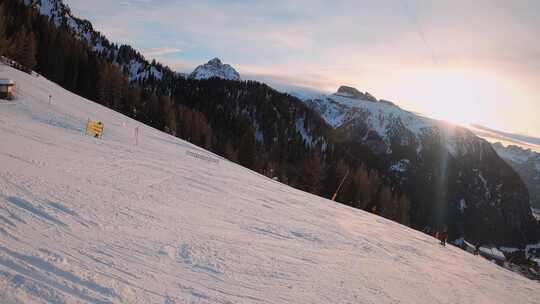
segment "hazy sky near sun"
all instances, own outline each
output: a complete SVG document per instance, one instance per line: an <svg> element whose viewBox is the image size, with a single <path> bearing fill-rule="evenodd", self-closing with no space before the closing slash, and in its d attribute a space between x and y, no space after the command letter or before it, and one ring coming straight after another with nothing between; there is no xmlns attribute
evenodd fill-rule
<svg viewBox="0 0 540 304"><path fill-rule="evenodd" d="M142 51L147 58L154 58L180 72L187 72L215 56L232 65L246 78L254 78L271 83L305 86L331 92L341 85L350 85L381 98L393 100L405 108L439 118L461 123L477 123L493 128L540 137L540 0L378 0L335 0L331 1L311 0L274 1L236 0L223 1L213 0L186 1L180 0L65 0L76 16L88 19L113 42L127 43Z"/></svg>

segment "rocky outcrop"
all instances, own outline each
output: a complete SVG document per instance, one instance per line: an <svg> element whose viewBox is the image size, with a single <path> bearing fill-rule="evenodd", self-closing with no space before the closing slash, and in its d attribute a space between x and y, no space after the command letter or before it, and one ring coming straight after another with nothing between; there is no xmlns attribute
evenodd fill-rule
<svg viewBox="0 0 540 304"><path fill-rule="evenodd" d="M199 80L203 79L207 79L215 77L223 79L233 80L237 81L241 81L240 74L231 66L227 64L223 64L219 58L214 58L207 63L199 66L189 75L189 78L197 79Z"/></svg>
<svg viewBox="0 0 540 304"><path fill-rule="evenodd" d="M351 98L364 100L368 101L377 102L377 99L369 93L367 92L363 93L361 92L357 89L353 87L345 86L340 86L338 90L334 95L347 98Z"/></svg>

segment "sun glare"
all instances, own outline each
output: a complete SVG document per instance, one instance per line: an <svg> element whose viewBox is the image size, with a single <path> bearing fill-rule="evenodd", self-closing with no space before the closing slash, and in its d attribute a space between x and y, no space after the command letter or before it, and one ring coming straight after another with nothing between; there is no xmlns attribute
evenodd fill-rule
<svg viewBox="0 0 540 304"><path fill-rule="evenodd" d="M503 105L515 98L515 90L504 81L496 76L485 73L460 70L419 70L405 76L398 86L397 96L404 96L408 99L401 102L404 106L432 117L463 125L475 124L483 124L495 127L501 127L501 119Z"/></svg>

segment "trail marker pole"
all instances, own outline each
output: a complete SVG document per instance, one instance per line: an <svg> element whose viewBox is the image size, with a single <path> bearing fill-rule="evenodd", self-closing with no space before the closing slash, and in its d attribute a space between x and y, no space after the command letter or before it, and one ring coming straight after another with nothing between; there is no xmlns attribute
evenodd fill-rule
<svg viewBox="0 0 540 304"><path fill-rule="evenodd" d="M337 197L338 193L340 190L344 182L348 176L349 174L349 170L348 170L343 178L336 191L332 197L332 200L335 201Z"/></svg>

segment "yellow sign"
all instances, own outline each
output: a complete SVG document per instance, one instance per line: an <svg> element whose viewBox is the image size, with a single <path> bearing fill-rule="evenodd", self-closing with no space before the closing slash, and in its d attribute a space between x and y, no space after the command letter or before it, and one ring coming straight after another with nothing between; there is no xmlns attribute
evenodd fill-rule
<svg viewBox="0 0 540 304"><path fill-rule="evenodd" d="M86 134L90 134L97 138L101 138L103 134L103 129L104 125L100 122L99 122L88 120L88 122L86 128Z"/></svg>

